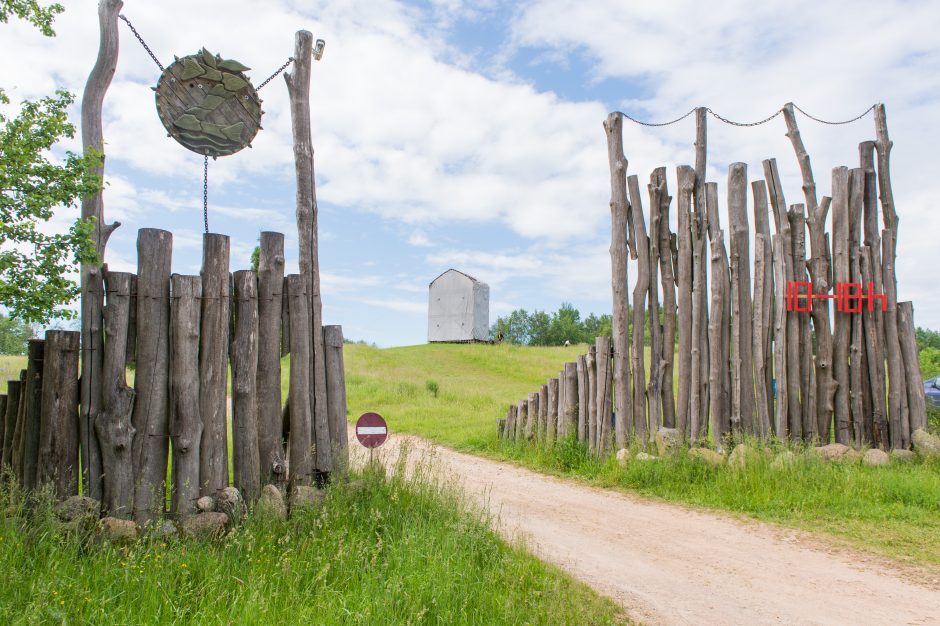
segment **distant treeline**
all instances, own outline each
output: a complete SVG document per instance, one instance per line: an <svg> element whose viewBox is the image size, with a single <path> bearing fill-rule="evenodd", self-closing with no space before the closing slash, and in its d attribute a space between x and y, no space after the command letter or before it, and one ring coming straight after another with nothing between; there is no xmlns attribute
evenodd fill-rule
<svg viewBox="0 0 940 626"><path fill-rule="evenodd" d="M537 310L530 313L523 309L517 309L505 317L499 317L490 330L490 340L521 345L540 346L553 346L564 345L566 341L573 343L593 343L598 335L610 335L612 323L611 315L607 314L598 317L592 313L582 320L580 312L569 303L562 303L559 310L551 313Z"/></svg>

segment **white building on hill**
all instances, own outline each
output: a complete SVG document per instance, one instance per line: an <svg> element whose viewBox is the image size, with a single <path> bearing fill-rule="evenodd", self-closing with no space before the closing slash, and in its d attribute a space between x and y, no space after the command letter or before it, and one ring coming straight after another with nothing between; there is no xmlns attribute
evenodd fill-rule
<svg viewBox="0 0 940 626"><path fill-rule="evenodd" d="M484 341L488 339L489 329L489 286L464 273L454 269L449 269L433 280L429 286L428 342L461 342Z"/></svg>

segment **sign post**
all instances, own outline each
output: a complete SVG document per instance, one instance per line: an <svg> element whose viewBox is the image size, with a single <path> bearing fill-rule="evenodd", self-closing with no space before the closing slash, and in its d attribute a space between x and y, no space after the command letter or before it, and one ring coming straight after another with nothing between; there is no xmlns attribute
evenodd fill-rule
<svg viewBox="0 0 940 626"><path fill-rule="evenodd" d="M384 444L388 436L388 432L387 423L381 415L373 412L366 412L357 421L355 429L357 438L361 445L369 449L370 453L370 466L373 462L373 450L378 447Z"/></svg>

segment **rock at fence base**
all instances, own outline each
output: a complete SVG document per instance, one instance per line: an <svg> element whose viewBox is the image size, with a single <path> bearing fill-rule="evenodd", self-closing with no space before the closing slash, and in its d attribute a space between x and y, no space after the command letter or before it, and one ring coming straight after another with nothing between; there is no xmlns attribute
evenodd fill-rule
<svg viewBox="0 0 940 626"><path fill-rule="evenodd" d="M66 522L73 522L77 520L90 518L97 520L100 514L100 504L97 500L83 496L72 496L55 505L55 512L61 521Z"/></svg>
<svg viewBox="0 0 940 626"><path fill-rule="evenodd" d="M216 505L215 499L210 496L203 496L198 499L196 503L197 510L204 513L207 512L214 512Z"/></svg>
<svg viewBox="0 0 940 626"><path fill-rule="evenodd" d="M848 454L851 449L846 445L837 443L833 443L823 446L819 446L815 448L817 454L821 459L829 461L841 460Z"/></svg>
<svg viewBox="0 0 940 626"><path fill-rule="evenodd" d="M204 512L189 517L184 520L181 525L181 530L183 534L189 537L200 538L216 538L222 536L229 521L229 517L225 513L219 512Z"/></svg>
<svg viewBox="0 0 940 626"><path fill-rule="evenodd" d="M862 454L853 448L849 448L849 449L841 459L842 462L847 463L859 463L862 459Z"/></svg>
<svg viewBox="0 0 940 626"><path fill-rule="evenodd" d="M243 518L245 511L244 502L240 493L236 487L225 487L219 494L216 499L216 509L220 512L226 514L231 522L235 523L239 521Z"/></svg>
<svg viewBox="0 0 940 626"><path fill-rule="evenodd" d="M621 465L626 465L630 461L631 457L630 451L626 448L622 448L616 452L616 458L617 462Z"/></svg>
<svg viewBox="0 0 940 626"><path fill-rule="evenodd" d="M894 461L906 462L913 461L916 455L913 451L904 449L896 449L891 451L890 456Z"/></svg>
<svg viewBox="0 0 940 626"><path fill-rule="evenodd" d="M282 493L276 486L269 484L264 487L258 500L255 506L255 510L258 515L269 517L281 520L287 519L287 507Z"/></svg>
<svg viewBox="0 0 940 626"><path fill-rule="evenodd" d="M786 450L778 455L771 463L770 467L774 470L779 470L791 467L796 463L796 457L793 452Z"/></svg>
<svg viewBox="0 0 940 626"><path fill-rule="evenodd" d="M887 465L890 460L889 455L884 451L874 448L876 449L870 449L865 452L863 459L864 464L870 466L876 466Z"/></svg>
<svg viewBox="0 0 940 626"><path fill-rule="evenodd" d="M654 461L658 459L659 457L649 454L645 452L639 452L634 458L635 460L643 462Z"/></svg>
<svg viewBox="0 0 940 626"><path fill-rule="evenodd" d="M660 456L664 455L667 451L676 447L681 441L681 436L678 429L662 427L656 431L655 440L657 451Z"/></svg>
<svg viewBox="0 0 940 626"><path fill-rule="evenodd" d="M139 530L137 524L132 520L128 520L111 517L105 517L98 523L98 538L109 543L121 545L131 543L137 539L139 535Z"/></svg>
<svg viewBox="0 0 940 626"><path fill-rule="evenodd" d="M912 435L912 440L914 451L921 456L927 458L940 456L940 437L933 435L922 429L916 429Z"/></svg>
<svg viewBox="0 0 940 626"><path fill-rule="evenodd" d="M290 515L301 512L315 512L320 508L325 500L325 493L313 487L305 486L297 486L292 489L290 496Z"/></svg>
<svg viewBox="0 0 940 626"><path fill-rule="evenodd" d="M725 456L713 450L706 448L700 447L698 448L693 448L688 451L688 455L691 457L700 459L713 466L719 466L725 464L726 460Z"/></svg>
<svg viewBox="0 0 940 626"><path fill-rule="evenodd" d="M171 540L177 538L179 534L179 532L175 524L169 520L163 520L162 522L158 522L152 534L157 538L164 540Z"/></svg>
<svg viewBox="0 0 940 626"><path fill-rule="evenodd" d="M728 464L736 469L742 470L747 466L748 456L753 452L744 444L737 444L728 457Z"/></svg>

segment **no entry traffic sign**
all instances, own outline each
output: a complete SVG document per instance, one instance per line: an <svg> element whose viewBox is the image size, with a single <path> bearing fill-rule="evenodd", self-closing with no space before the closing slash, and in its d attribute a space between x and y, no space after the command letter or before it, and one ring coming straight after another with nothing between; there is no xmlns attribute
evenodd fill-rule
<svg viewBox="0 0 940 626"><path fill-rule="evenodd" d="M360 417L356 424L356 436L360 443L365 447L371 449L381 446L386 441L388 434L387 425L383 417L376 413L371 412L367 412Z"/></svg>

